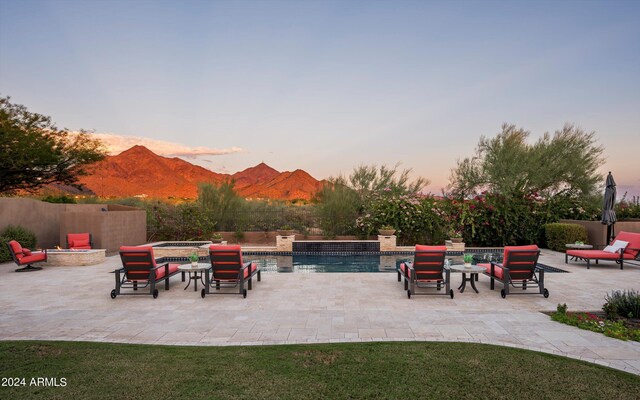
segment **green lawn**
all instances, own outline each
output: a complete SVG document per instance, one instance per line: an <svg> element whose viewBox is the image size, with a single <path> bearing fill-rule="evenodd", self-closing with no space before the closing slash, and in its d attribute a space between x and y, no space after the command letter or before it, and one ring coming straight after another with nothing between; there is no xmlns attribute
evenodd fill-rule
<svg viewBox="0 0 640 400"><path fill-rule="evenodd" d="M80 400L96 398L107 399L231 399L235 398L266 399L420 398L455 399L499 398L510 399L637 399L640 392L640 377L615 370L575 360L525 350L486 345L462 343L402 342L229 347L190 347L67 342L0 342L0 369L2 378L25 378L26 387L0 387L0 399L63 399ZM65 378L66 387L47 387L29 386L32 377Z"/></svg>

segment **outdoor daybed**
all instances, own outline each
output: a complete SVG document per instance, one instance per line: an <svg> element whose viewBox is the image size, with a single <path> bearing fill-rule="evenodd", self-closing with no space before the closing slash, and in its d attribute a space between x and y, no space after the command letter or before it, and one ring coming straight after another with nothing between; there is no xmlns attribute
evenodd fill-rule
<svg viewBox="0 0 640 400"><path fill-rule="evenodd" d="M620 231L611 245L602 250L567 250L565 256L565 263L568 263L569 257L573 257L586 261L588 270L590 267L590 261L595 260L596 265L601 260L613 261L620 265L620 269L623 269L625 260L636 260L640 253L640 233ZM620 243L615 243L619 241L625 242L628 244Z"/></svg>

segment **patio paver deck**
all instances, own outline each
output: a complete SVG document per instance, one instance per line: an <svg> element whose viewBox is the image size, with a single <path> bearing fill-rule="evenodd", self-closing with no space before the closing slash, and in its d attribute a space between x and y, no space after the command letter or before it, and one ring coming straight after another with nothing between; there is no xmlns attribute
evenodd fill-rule
<svg viewBox="0 0 640 400"><path fill-rule="evenodd" d="M114 275L107 273L120 266L119 257L108 257L103 264L80 267L52 267L31 273L13 273L13 263L0 264L0 299L3 309L0 319L0 340L55 340L210 346L379 341L455 341L485 343L529 349L584 360L640 375L640 343L622 341L554 322L540 311L553 311L558 303L566 303L570 310L600 310L607 292L624 289L640 290L640 267L628 265L622 271L608 262L593 266L588 271L583 263L564 264L564 254L544 250L539 262L571 271L545 275L551 297L513 295L502 300L498 290L490 291L488 278L481 275L477 286L481 293L456 292L454 300L444 296L416 296L409 301L394 273L373 273L263 274L262 282L256 283L245 300L239 295L199 297L199 293L181 290L185 285L178 276L171 278L171 290L167 292L161 286L159 298L154 300L151 296L124 296L111 300L108 294L114 286ZM453 274L455 288L462 276ZM139 309L149 306L144 314Z"/></svg>

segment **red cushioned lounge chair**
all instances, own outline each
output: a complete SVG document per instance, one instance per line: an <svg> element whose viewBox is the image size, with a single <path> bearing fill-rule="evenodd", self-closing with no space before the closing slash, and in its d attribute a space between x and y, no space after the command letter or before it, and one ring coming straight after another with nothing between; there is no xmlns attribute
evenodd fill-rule
<svg viewBox="0 0 640 400"><path fill-rule="evenodd" d="M549 295L549 291L544 286L544 270L538 267L537 264L540 252L536 245L530 245L526 246L505 246L502 263L492 262L489 264L479 264L477 265L485 268L485 275L490 276L490 289L494 291L494 281L497 280L503 284L503 288L501 292L502 299L510 294L510 286L526 290L528 285L533 284L538 286L539 291L546 299ZM519 293L522 294L535 294L533 293Z"/></svg>
<svg viewBox="0 0 640 400"><path fill-rule="evenodd" d="M92 235L89 233L70 233L66 235L67 247L69 249L92 249Z"/></svg>
<svg viewBox="0 0 640 400"><path fill-rule="evenodd" d="M122 260L123 268L115 270L115 289L111 291L111 298L114 299L119 295L151 294L155 300L158 296L158 291L155 284L165 281L165 290L169 290L169 278L179 272L178 267L181 264L172 264L165 262L157 264L153 254L153 250L151 246L121 246L119 252ZM133 292L122 293L121 288L132 288ZM138 288L145 288L150 287L149 292L138 292Z"/></svg>
<svg viewBox="0 0 640 400"><path fill-rule="evenodd" d="M35 267L30 264L40 262L47 262L47 255L46 250L33 252L27 248L23 248L20 243L14 240L10 240L7 244L10 253L15 263L19 266L27 266L14 270L17 272L27 272L41 270L43 267Z"/></svg>
<svg viewBox="0 0 640 400"><path fill-rule="evenodd" d="M222 288L239 288L239 294L246 298L247 294L246 284L248 289L252 290L252 277L257 274L257 280L261 282L261 274L260 270L256 264L252 262L243 263L242 256L241 247L237 245L233 246L210 245L209 251L212 268L206 271L205 278L205 287L201 292L201 297L204 298L206 294L228 294L230 293L216 292ZM210 290L211 287L215 287L216 293Z"/></svg>
<svg viewBox="0 0 640 400"><path fill-rule="evenodd" d="M414 261L400 264L398 271L398 282L404 277L404 287L407 292L408 299L413 295L438 295L436 294L448 295L453 298L454 294L450 287L450 271L448 267L445 268L446 246L432 246L416 245L415 250ZM445 292L436 293L428 292L417 292L417 288L436 288L439 292L444 285Z"/></svg>
<svg viewBox="0 0 640 400"><path fill-rule="evenodd" d="M621 231L618 234L612 242L612 244L617 240L628 242L628 245L624 248L614 253L601 250L567 250L565 256L565 263L568 263L570 256L586 261L588 270L590 267L590 261L594 260L597 265L599 260L603 260L614 261L615 263L620 265L620 269L623 269L624 261L638 260L640 253L640 233L636 233Z"/></svg>

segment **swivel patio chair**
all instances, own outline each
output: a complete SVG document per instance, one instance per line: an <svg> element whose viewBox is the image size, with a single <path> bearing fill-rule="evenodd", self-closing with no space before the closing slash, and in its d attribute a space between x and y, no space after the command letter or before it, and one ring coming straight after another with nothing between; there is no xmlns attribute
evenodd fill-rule
<svg viewBox="0 0 640 400"><path fill-rule="evenodd" d="M432 246L416 245L415 250L414 261L400 264L397 272L399 283L404 276L404 289L407 290L407 295L410 300L412 295L448 295L453 299L454 293L450 286L450 269L445 264L446 250L446 246ZM444 285L445 291L440 293L424 292L417 292L417 289L436 288L439 292Z"/></svg>
<svg viewBox="0 0 640 400"><path fill-rule="evenodd" d="M14 262L19 266L24 266L24 267L16 269L15 272L28 272L40 270L43 268L34 266L31 263L42 262L47 262L47 254L46 250L33 252L27 248L22 247L20 243L14 240L10 240L7 244L10 253Z"/></svg>
<svg viewBox="0 0 640 400"><path fill-rule="evenodd" d="M252 290L252 280L253 276L257 275L257 280L261 282L261 271L255 263L251 262L243 263L242 256L241 247L237 245L233 246L210 245L209 250L212 269L206 271L205 276L205 288L201 290L201 297L204 298L208 294L239 294L246 298L247 294L247 289ZM220 288L237 288L239 293L219 292ZM216 290L214 293L210 290L213 286Z"/></svg>
<svg viewBox="0 0 640 400"><path fill-rule="evenodd" d="M570 257L580 260L586 261L587 265L587 269L590 269L590 264L591 260L595 260L596 265L601 260L613 261L620 266L621 271L624 266L624 261L638 260L640 256L640 233L620 231L611 244L602 250L567 250L565 256L565 263L568 263ZM619 244L621 246L613 246Z"/></svg>
<svg viewBox="0 0 640 400"><path fill-rule="evenodd" d="M528 285L533 284L537 286L540 294L547 298L550 292L544 287L544 270L538 267L537 264L540 252L536 245L529 245L527 246L505 246L502 264L491 260L491 264L479 264L477 265L485 268L485 275L490 276L490 289L494 291L495 281L496 280L502 283L501 297L504 298L510 294L510 287L519 288L526 290ZM539 294L529 292L520 294Z"/></svg>
<svg viewBox="0 0 640 400"><path fill-rule="evenodd" d="M154 299L158 297L158 292L156 285L164 280L165 284L165 290L169 290L169 278L179 272L178 267L181 264L164 262L158 265L153 254L153 248L150 246L121 246L119 252L123 267L114 271L115 277L115 288L111 292L111 298L114 299L119 295L152 295ZM149 292L138 292L139 287L143 289L149 287ZM123 293L122 291L123 287L134 291Z"/></svg>
<svg viewBox="0 0 640 400"><path fill-rule="evenodd" d="M92 237L91 233L69 233L66 235L67 247L69 249L92 249L93 244L92 241Z"/></svg>

